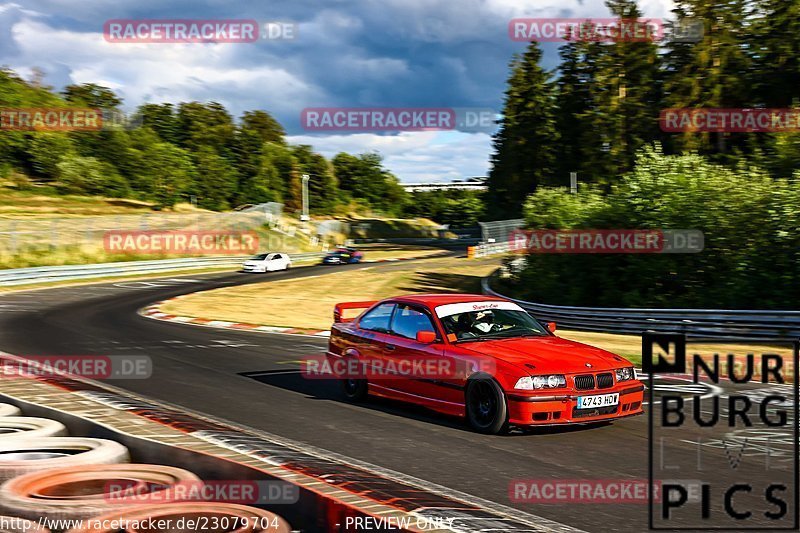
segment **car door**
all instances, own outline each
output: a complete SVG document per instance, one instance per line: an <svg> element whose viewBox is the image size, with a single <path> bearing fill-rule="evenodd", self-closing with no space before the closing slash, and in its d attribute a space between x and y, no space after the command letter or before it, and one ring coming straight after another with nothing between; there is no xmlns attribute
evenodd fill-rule
<svg viewBox="0 0 800 533"><path fill-rule="evenodd" d="M379 366L372 366L373 362L380 364L382 359L389 336L391 318L396 306L394 302L387 302L376 306L367 312L357 321L357 334L358 338L355 342L355 347L361 356L362 361L367 365L366 377L372 385L382 385L385 377L380 373L373 372L373 368L378 370Z"/></svg>
<svg viewBox="0 0 800 533"><path fill-rule="evenodd" d="M441 391L437 383L442 380L442 360L443 347L440 333L435 326L429 313L425 308L399 302L392 317L389 335L384 347L383 356L385 367L403 370L396 378L387 380L387 386L411 396L408 400L426 404L430 400L440 399ZM416 338L419 331L431 331L437 334L437 340L429 344L419 342Z"/></svg>

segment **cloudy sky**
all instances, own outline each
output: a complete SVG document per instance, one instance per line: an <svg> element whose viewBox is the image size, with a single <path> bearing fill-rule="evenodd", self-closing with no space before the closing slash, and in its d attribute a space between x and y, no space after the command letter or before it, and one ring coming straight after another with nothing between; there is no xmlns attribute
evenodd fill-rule
<svg viewBox="0 0 800 533"><path fill-rule="evenodd" d="M325 134L308 132L301 127L300 112L305 107L473 107L500 110L511 55L524 50L524 43L510 41L507 31L509 19L520 17L601 17L609 15L602 0L284 0L266 2L259 0L30 0L5 3L0 0L0 62L29 79L33 66L45 72L45 83L59 89L70 83L96 83L110 87L124 99L126 111L146 102L219 101L237 116L248 109L266 109L286 127L292 143L307 143L329 157L340 151L356 152L377 151L384 155L386 165L404 182L441 181L487 174L492 141L489 133L431 132ZM283 21L298 24L294 40L260 40L254 43L179 44L108 43L103 36L103 24L110 19L254 19L260 22ZM668 17L671 0L639 0L647 17ZM545 43L545 66L556 66L556 44Z"/></svg>

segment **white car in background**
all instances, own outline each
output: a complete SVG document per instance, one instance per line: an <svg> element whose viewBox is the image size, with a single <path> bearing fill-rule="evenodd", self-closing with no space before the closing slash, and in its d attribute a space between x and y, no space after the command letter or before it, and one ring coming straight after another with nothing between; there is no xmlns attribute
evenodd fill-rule
<svg viewBox="0 0 800 533"><path fill-rule="evenodd" d="M289 255L285 253L263 253L252 257L243 263L242 268L242 272L263 272L287 270L291 267L291 261Z"/></svg>

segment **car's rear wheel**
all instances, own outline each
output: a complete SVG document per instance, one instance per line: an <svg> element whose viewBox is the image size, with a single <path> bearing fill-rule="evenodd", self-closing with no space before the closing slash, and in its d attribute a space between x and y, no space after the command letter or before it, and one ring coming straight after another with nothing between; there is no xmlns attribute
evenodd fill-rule
<svg viewBox="0 0 800 533"><path fill-rule="evenodd" d="M468 381L465 395L467 421L473 429L481 433L492 434L504 433L508 428L508 413L505 395L497 383L490 379L479 378Z"/></svg>
<svg viewBox="0 0 800 533"><path fill-rule="evenodd" d="M342 391L347 400L353 402L359 402L366 399L368 392L368 385L366 379L358 379L346 378L340 380Z"/></svg>

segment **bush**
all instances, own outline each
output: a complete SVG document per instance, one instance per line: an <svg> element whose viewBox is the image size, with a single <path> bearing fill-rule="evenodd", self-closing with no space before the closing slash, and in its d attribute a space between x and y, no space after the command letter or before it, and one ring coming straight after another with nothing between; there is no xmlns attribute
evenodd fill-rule
<svg viewBox="0 0 800 533"><path fill-rule="evenodd" d="M116 197L124 197L130 194L130 188L126 180L116 172L115 168L107 163L101 162L92 157L83 157L72 155L62 157L57 166L60 177L59 186L64 192L74 194L92 194Z"/></svg>
<svg viewBox="0 0 800 533"><path fill-rule="evenodd" d="M800 285L800 173L792 179L771 179L764 170L751 167L733 169L714 165L698 155L664 156L656 146L640 152L634 170L623 177L605 198L591 189L572 196L564 189L540 189L526 200L525 213L527 224L533 228L668 229L698 229L705 234L705 250L695 254L530 254L514 285L516 294L526 299L560 305L644 307L751 308L796 308Z"/></svg>
<svg viewBox="0 0 800 533"><path fill-rule="evenodd" d="M31 136L28 147L28 152L33 170L39 178L51 181L58 178L58 164L62 158L73 152L73 146L69 137L63 133L48 133L38 132Z"/></svg>

